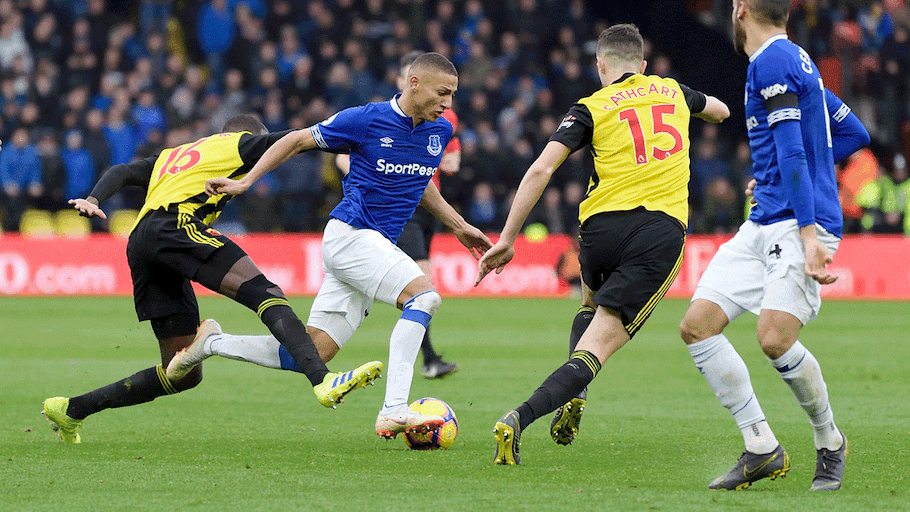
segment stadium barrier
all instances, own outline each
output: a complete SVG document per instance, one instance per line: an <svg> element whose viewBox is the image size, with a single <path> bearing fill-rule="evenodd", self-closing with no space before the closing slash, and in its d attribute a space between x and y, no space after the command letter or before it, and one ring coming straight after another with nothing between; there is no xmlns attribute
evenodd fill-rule
<svg viewBox="0 0 910 512"><path fill-rule="evenodd" d="M85 238L29 238L7 234L0 236L0 295L24 296L61 295L130 295L132 290L130 274L125 255L126 239L106 235L95 235ZM572 293L569 284L557 277L555 269L560 256L573 257L572 240L566 236L549 236L535 243L520 237L516 244L516 256L501 274L491 273L477 288L473 287L478 264L451 234L434 237L432 252L435 282L441 294L449 296L515 296L538 297L564 296ZM856 299L910 300L910 239L887 236L849 236L843 239L830 270L840 278L836 283L823 287L823 294L828 297ZM280 285L287 294L296 296L315 295L323 279L319 235L294 234L290 235L250 235L235 238L271 280ZM687 240L685 258L678 277L668 293L669 297L690 297L700 275L721 243L730 237L691 236ZM197 288L203 294L211 293Z"/></svg>

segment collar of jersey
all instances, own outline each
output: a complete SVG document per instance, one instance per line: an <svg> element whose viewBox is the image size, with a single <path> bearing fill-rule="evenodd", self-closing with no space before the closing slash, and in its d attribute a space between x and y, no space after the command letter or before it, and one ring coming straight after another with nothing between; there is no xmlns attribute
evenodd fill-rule
<svg viewBox="0 0 910 512"><path fill-rule="evenodd" d="M637 73L628 72L624 74L620 77L620 78L614 81L611 85L620 83L631 77L635 75Z"/></svg>
<svg viewBox="0 0 910 512"><path fill-rule="evenodd" d="M788 39L786 34L778 34L767 39L750 57L750 62L752 62L769 46L774 42L781 39L785 40Z"/></svg>
<svg viewBox="0 0 910 512"><path fill-rule="evenodd" d="M401 95L401 93L397 93L390 101L390 104L393 110L402 117L406 118L410 117L403 112L398 103L397 100Z"/></svg>

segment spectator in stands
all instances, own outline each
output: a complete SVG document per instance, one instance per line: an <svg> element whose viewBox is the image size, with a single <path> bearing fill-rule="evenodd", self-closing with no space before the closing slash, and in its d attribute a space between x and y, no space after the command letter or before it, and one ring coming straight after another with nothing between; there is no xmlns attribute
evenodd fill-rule
<svg viewBox="0 0 910 512"><path fill-rule="evenodd" d="M41 174L40 160L36 148L30 141L29 132L24 128L20 127L13 130L12 144L5 144L0 154L0 187L2 187L2 202L6 212L3 218L3 231L17 231L20 219L26 208L39 200L43 193Z"/></svg>
<svg viewBox="0 0 910 512"><path fill-rule="evenodd" d="M86 197L91 190L96 178L96 171L91 154L85 147L83 134L77 130L71 130L66 135L65 147L61 152L60 156L63 161L66 172L66 188L65 195L67 200L72 199Z"/></svg>
<svg viewBox="0 0 910 512"><path fill-rule="evenodd" d="M244 194L238 198L240 203L240 218L246 230L253 232L276 232L281 226L279 212L279 203L276 189L277 183L273 175L267 175L255 183L249 193Z"/></svg>
<svg viewBox="0 0 910 512"><path fill-rule="evenodd" d="M32 53L35 60L46 59L52 62L57 62L61 60L64 49L64 44L63 39L58 31L59 27L58 21L55 15L50 12L44 12L38 20L33 29L30 44Z"/></svg>
<svg viewBox="0 0 910 512"><path fill-rule="evenodd" d="M500 227L498 205L494 197L492 188L490 184L486 182L480 182L475 185L473 191L472 198L468 206L465 217L466 220L483 231L492 231Z"/></svg>
<svg viewBox="0 0 910 512"><path fill-rule="evenodd" d="M705 195L701 213L696 220L701 224L696 228L699 232L717 234L734 233L742 223L745 216L742 206L742 201L733 183L725 175L717 175L708 182L705 188Z"/></svg>
<svg viewBox="0 0 910 512"><path fill-rule="evenodd" d="M891 34L893 30L893 25L891 17L889 13L885 11L881 1L875 0L859 12L859 24L862 30L863 39L862 42L862 47L864 51L878 51L881 47L883 43Z"/></svg>
<svg viewBox="0 0 910 512"><path fill-rule="evenodd" d="M156 96L153 90L146 89L139 93L137 104L132 108L132 118L136 127L137 145L143 145L148 139L149 133L154 130L163 131L166 129L166 125L164 112L158 105ZM82 196L73 196L76 197L84 197Z"/></svg>
<svg viewBox="0 0 910 512"><path fill-rule="evenodd" d="M317 214L316 209L319 198L323 196L324 185L322 178L323 161L320 152L306 152L292 158L272 171L270 175L275 177L277 181L276 188L280 201L283 218L280 223L283 231L290 232L317 231L320 227L316 219Z"/></svg>
<svg viewBox="0 0 910 512"><path fill-rule="evenodd" d="M842 171L838 175L838 185L841 206L843 211L844 233L857 233L862 231L863 208L858 204L857 199L867 186L871 185L879 175L879 163L870 148L866 147L853 154L844 162Z"/></svg>
<svg viewBox="0 0 910 512"><path fill-rule="evenodd" d="M4 19L0 20L0 69L5 70L11 69L15 60L19 58L25 59L27 68L31 69L32 53L30 46L27 44L22 26L22 16L15 10L12 15Z"/></svg>
<svg viewBox="0 0 910 512"><path fill-rule="evenodd" d="M60 150L54 130L47 129L42 133L38 148L39 157L41 162L41 177L44 193L38 204L39 209L57 211L68 208L66 192L66 171L63 161L60 156Z"/></svg>
<svg viewBox="0 0 910 512"><path fill-rule="evenodd" d="M167 23L171 13L171 0L141 0L140 11L140 25L142 37L147 39L153 32L163 32L167 30Z"/></svg>
<svg viewBox="0 0 910 512"><path fill-rule="evenodd" d="M236 31L234 21L233 11L227 0L208 0L201 9L197 28L197 37L200 48L205 56L210 76L217 83L221 81L224 69L223 63L225 54L232 46Z"/></svg>
<svg viewBox="0 0 910 512"><path fill-rule="evenodd" d="M111 165L123 164L128 163L132 160L138 146L134 128L126 122L125 113L119 108L114 107L108 110L105 124L102 129L111 151Z"/></svg>

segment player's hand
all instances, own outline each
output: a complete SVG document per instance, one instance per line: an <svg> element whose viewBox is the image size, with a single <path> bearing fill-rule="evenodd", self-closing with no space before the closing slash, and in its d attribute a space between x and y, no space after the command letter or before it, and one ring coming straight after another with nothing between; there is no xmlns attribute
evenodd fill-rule
<svg viewBox="0 0 910 512"><path fill-rule="evenodd" d="M107 219L106 215L97 204L86 199L72 199L67 202L72 205L75 210L79 211L80 215L86 217L98 217L102 219Z"/></svg>
<svg viewBox="0 0 910 512"><path fill-rule="evenodd" d="M746 187L745 192L745 196L749 198L750 204L757 204L754 195L754 190L757 183L756 179L752 178L749 182Z"/></svg>
<svg viewBox="0 0 910 512"><path fill-rule="evenodd" d="M442 157L439 167L438 167L439 171L448 176L454 175L458 172L460 165L460 151L448 153Z"/></svg>
<svg viewBox="0 0 910 512"><path fill-rule="evenodd" d="M474 285L476 288L485 276L495 269L497 274L501 273L507 263L514 257L515 251L512 245L500 240L481 257L478 267L478 275Z"/></svg>
<svg viewBox="0 0 910 512"><path fill-rule="evenodd" d="M834 283L839 277L829 273L826 266L831 263L833 260L828 250L822 243L817 240L804 241L804 245L806 256L805 269L805 273L819 283L823 285Z"/></svg>
<svg viewBox="0 0 910 512"><path fill-rule="evenodd" d="M235 180L225 177L217 177L206 180L205 185L205 191L207 195L212 196L220 194L237 195L241 194L247 190L249 186L241 181Z"/></svg>
<svg viewBox="0 0 910 512"><path fill-rule="evenodd" d="M489 238L481 231L472 225L468 225L464 228L455 230L453 232L457 238L471 253L474 258L479 259L493 245Z"/></svg>

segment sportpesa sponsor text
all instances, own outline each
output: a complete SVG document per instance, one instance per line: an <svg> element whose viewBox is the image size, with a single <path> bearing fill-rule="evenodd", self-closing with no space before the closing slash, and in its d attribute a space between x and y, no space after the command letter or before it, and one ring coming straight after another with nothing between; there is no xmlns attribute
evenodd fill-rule
<svg viewBox="0 0 910 512"><path fill-rule="evenodd" d="M376 164L375 171L387 174L393 173L398 174L433 176L439 167L429 167L423 166L417 163L395 164L388 162L384 159L378 159Z"/></svg>

